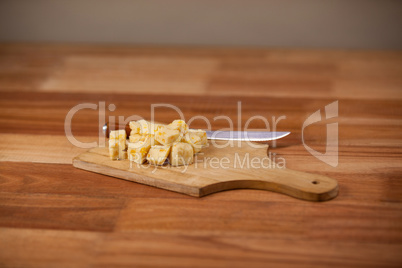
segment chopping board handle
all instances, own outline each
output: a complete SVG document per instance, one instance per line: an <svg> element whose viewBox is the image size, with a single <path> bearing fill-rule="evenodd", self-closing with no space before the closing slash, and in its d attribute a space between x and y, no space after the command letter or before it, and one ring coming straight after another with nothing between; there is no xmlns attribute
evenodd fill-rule
<svg viewBox="0 0 402 268"><path fill-rule="evenodd" d="M271 173L268 176L264 178L259 175L254 179L236 180L236 179L224 181L205 186L200 191L200 196L208 195L209 194L226 190L241 189L256 189L272 191L287 195L300 199L311 201L326 201L335 198L338 194L338 184L336 180L326 176L297 171L289 169L274 169L266 171Z"/></svg>

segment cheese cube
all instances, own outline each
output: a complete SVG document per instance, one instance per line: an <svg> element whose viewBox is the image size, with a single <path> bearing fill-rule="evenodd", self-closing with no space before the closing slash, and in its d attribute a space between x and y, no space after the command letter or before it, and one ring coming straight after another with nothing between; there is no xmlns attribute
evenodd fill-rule
<svg viewBox="0 0 402 268"><path fill-rule="evenodd" d="M110 159L114 160L118 160L119 156L119 141L115 139L111 139L110 141L109 139L109 153Z"/></svg>
<svg viewBox="0 0 402 268"><path fill-rule="evenodd" d="M123 128L123 130L119 130L111 131L110 132L109 138L112 139L124 139L125 141L126 137L126 132Z"/></svg>
<svg viewBox="0 0 402 268"><path fill-rule="evenodd" d="M130 136L138 135L142 135L140 134L138 134L140 133L135 130L131 130L130 132Z"/></svg>
<svg viewBox="0 0 402 268"><path fill-rule="evenodd" d="M149 137L146 137L143 141L141 140L137 142L133 143L129 143L127 151L130 161L133 161L140 164L144 163L146 159L147 154L151 147L151 141Z"/></svg>
<svg viewBox="0 0 402 268"><path fill-rule="evenodd" d="M120 150L118 151L119 155L119 160L122 160L127 159L127 151L123 150Z"/></svg>
<svg viewBox="0 0 402 268"><path fill-rule="evenodd" d="M165 126L160 126L155 133L155 140L162 144L163 145L169 145L178 140L179 139L181 139L179 130L175 130Z"/></svg>
<svg viewBox="0 0 402 268"><path fill-rule="evenodd" d="M119 150L125 150L127 148L126 145L126 141L127 143L126 139L120 139L118 140L119 146Z"/></svg>
<svg viewBox="0 0 402 268"><path fill-rule="evenodd" d="M193 148L190 144L181 142L177 142L172 145L170 154L169 155L169 161L172 166L188 165L189 164L193 163L193 157L194 153Z"/></svg>
<svg viewBox="0 0 402 268"><path fill-rule="evenodd" d="M142 138L142 135L138 134L133 134L133 135L131 134L129 138L129 142L132 143L134 143L138 141Z"/></svg>
<svg viewBox="0 0 402 268"><path fill-rule="evenodd" d="M171 129L179 130L183 135L187 132L188 128L188 125L184 122L186 121L180 120L174 120L173 122L168 125Z"/></svg>
<svg viewBox="0 0 402 268"><path fill-rule="evenodd" d="M199 137L200 137L200 144L204 146L208 144L208 142L207 135L205 131L200 129L197 130L191 129L188 130L189 133L193 133Z"/></svg>
<svg viewBox="0 0 402 268"><path fill-rule="evenodd" d="M130 136L136 134L140 134L141 129L141 125L138 122L134 121L130 121L129 124L130 130L131 128Z"/></svg>
<svg viewBox="0 0 402 268"><path fill-rule="evenodd" d="M125 159L127 158L127 155L125 150L126 148L126 140L110 139L109 142L109 155L112 160Z"/></svg>
<svg viewBox="0 0 402 268"><path fill-rule="evenodd" d="M151 135L153 134L149 135L150 140L151 142L151 146L160 145L162 144L155 139L155 135Z"/></svg>
<svg viewBox="0 0 402 268"><path fill-rule="evenodd" d="M125 159L127 158L127 154L125 150L126 148L126 131L124 130L118 130L114 131L111 131L109 137L110 137L109 142L109 154L111 159L114 160L121 159Z"/></svg>
<svg viewBox="0 0 402 268"><path fill-rule="evenodd" d="M193 147L194 153L196 153L200 152L202 148L201 139L196 133L191 132L187 132L184 136L182 140L182 142L188 143L189 144Z"/></svg>
<svg viewBox="0 0 402 268"><path fill-rule="evenodd" d="M155 135L149 134L147 135L142 135L140 139L138 140L141 141L146 141L148 139L150 140L151 146L157 145L161 145L161 143L160 143L155 139Z"/></svg>
<svg viewBox="0 0 402 268"><path fill-rule="evenodd" d="M154 135L157 130L161 127L165 127L166 125L154 123L151 123L150 126L150 134Z"/></svg>
<svg viewBox="0 0 402 268"><path fill-rule="evenodd" d="M140 134L145 135L150 134L150 131L151 123L147 121L142 119L143 120L138 120L137 122L140 126Z"/></svg>
<svg viewBox="0 0 402 268"><path fill-rule="evenodd" d="M126 140L125 138L123 139L119 139L118 142L119 152L118 150L119 154L119 159L122 160L127 159L126 144Z"/></svg>
<svg viewBox="0 0 402 268"><path fill-rule="evenodd" d="M156 165L163 165L168 156L170 152L171 147L169 146L161 146L155 145L157 146L152 146L148 153L147 157L147 161L151 164Z"/></svg>

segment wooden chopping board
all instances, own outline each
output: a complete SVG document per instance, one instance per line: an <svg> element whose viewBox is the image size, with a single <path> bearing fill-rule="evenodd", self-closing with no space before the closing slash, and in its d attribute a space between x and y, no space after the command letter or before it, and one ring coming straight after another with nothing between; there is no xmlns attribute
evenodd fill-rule
<svg viewBox="0 0 402 268"><path fill-rule="evenodd" d="M321 201L330 200L338 195L338 184L336 180L322 175L313 174L282 168L267 157L268 145L263 145L263 148L255 148L246 142L237 143L237 140L224 148L218 148L209 144L195 159L196 163L187 166L173 167L169 165L158 167L146 164L142 165L131 163L127 160L111 161L108 154L108 148L95 148L81 154L73 159L73 165L78 168L114 177L194 196L199 197L221 191L235 189L260 189L272 191L288 195L297 198L312 201ZM224 145L229 141L214 141L218 145Z"/></svg>

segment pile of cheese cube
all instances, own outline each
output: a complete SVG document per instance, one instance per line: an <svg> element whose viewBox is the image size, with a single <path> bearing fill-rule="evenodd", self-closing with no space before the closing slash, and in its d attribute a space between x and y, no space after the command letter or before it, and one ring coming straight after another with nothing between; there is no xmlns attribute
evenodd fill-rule
<svg viewBox="0 0 402 268"><path fill-rule="evenodd" d="M194 155L200 151L208 142L206 132L202 130L195 130L189 129L187 124L182 120L174 120L170 125L157 124L149 122L145 120L131 121L129 125L131 130L128 143L125 130L121 130L111 131L109 137L109 151L111 160L125 159L129 158L129 160L141 164L147 162L154 165L163 165L167 159L172 166L187 165L193 163Z"/></svg>

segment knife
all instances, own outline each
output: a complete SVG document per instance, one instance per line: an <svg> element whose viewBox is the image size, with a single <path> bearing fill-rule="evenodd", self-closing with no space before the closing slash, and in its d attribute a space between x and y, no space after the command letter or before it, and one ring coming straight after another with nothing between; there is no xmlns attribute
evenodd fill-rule
<svg viewBox="0 0 402 268"><path fill-rule="evenodd" d="M279 132L257 131L222 131L218 130L216 131L212 131L206 130L207 138L211 140L234 140L257 141L267 141L276 140L284 137L290 134L290 132ZM103 132L108 138L110 130L108 122L103 127ZM131 131L128 125L122 126L114 129L125 129L128 137Z"/></svg>
<svg viewBox="0 0 402 268"><path fill-rule="evenodd" d="M219 131L206 131L208 139L213 140L234 140L257 141L267 141L276 140L284 137L290 134L290 132L278 132L256 131L221 131L217 130Z"/></svg>

